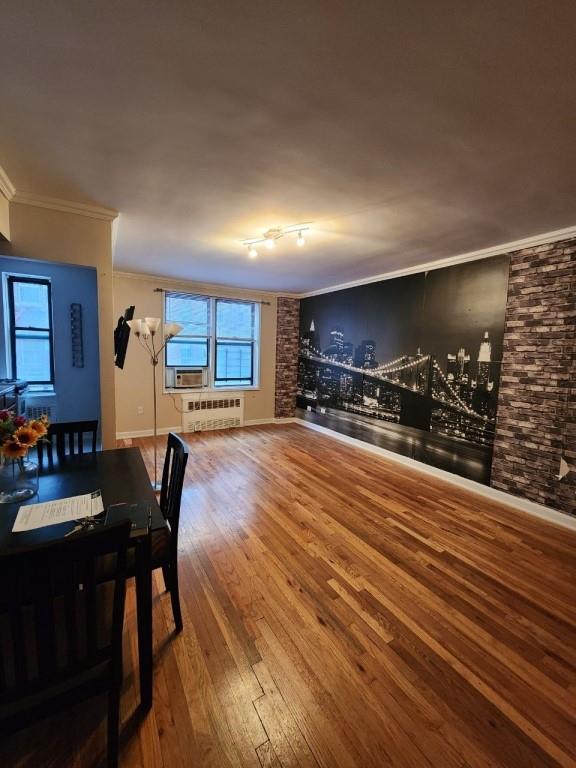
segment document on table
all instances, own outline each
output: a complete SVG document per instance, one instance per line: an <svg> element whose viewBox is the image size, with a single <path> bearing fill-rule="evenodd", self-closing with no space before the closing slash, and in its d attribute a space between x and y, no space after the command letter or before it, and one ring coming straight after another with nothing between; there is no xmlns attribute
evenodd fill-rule
<svg viewBox="0 0 576 768"><path fill-rule="evenodd" d="M12 531L17 532L23 532L61 523L74 521L94 516L104 511L100 490L91 493L39 503L20 506Z"/></svg>

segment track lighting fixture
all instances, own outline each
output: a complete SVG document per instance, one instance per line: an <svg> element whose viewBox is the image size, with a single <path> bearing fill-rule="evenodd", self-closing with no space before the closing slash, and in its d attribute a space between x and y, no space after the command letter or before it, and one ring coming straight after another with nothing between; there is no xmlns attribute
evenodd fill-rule
<svg viewBox="0 0 576 768"><path fill-rule="evenodd" d="M291 225L286 227L274 227L269 229L258 237L243 240L242 244L248 247L248 254L250 258L255 258L258 254L255 247L256 244L263 243L267 250L273 250L276 245L276 241L285 236L292 233L297 233L296 243L300 247L304 246L306 242L302 233L311 229L309 223Z"/></svg>

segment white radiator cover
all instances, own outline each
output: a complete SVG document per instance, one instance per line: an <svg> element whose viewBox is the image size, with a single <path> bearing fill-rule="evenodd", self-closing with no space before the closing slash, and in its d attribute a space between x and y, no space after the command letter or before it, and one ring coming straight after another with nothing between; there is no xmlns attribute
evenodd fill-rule
<svg viewBox="0 0 576 768"><path fill-rule="evenodd" d="M43 415L47 417L50 422L55 422L58 420L56 403L54 397L44 398L36 396L32 398L26 395L26 417L30 419L37 419Z"/></svg>
<svg viewBox="0 0 576 768"><path fill-rule="evenodd" d="M182 432L190 432L223 429L244 426L244 392L212 393L196 392L181 394L182 408Z"/></svg>

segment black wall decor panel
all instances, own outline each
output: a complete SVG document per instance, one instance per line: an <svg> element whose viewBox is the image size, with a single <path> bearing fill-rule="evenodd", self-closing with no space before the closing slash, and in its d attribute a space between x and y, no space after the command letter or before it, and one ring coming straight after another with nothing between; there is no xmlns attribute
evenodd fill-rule
<svg viewBox="0 0 576 768"><path fill-rule="evenodd" d="M348 435L486 484L490 481L501 365L509 266L508 254L306 298L301 301L298 376L298 416Z"/></svg>
<svg viewBox="0 0 576 768"><path fill-rule="evenodd" d="M84 368L83 332L82 317L82 305L79 303L71 303L70 308L71 340L72 356L72 365L76 368Z"/></svg>

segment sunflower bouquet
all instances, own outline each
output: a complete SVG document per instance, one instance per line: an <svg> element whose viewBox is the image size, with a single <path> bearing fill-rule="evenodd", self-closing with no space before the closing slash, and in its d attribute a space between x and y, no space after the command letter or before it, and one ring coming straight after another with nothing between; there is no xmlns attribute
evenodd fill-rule
<svg viewBox="0 0 576 768"><path fill-rule="evenodd" d="M0 455L5 464L11 461L24 459L27 455L29 450L46 436L49 424L48 420L44 415L37 419L28 419L23 416L16 416L11 411L3 410L0 413Z"/></svg>

